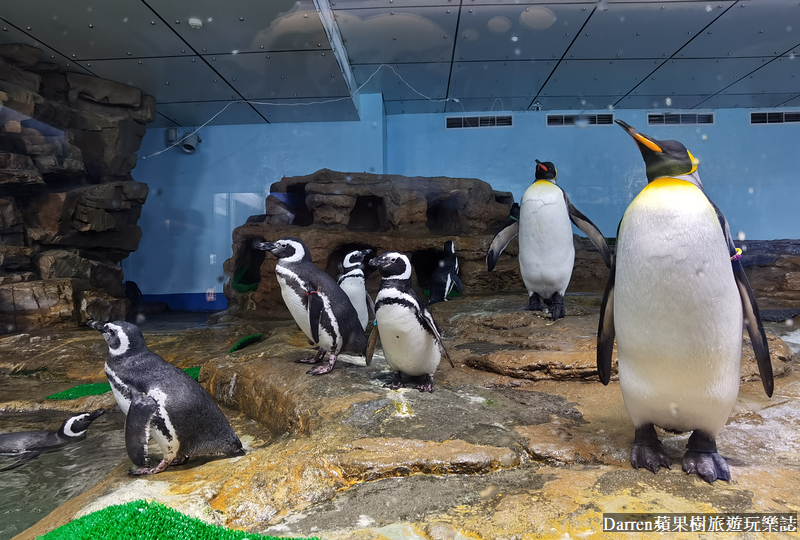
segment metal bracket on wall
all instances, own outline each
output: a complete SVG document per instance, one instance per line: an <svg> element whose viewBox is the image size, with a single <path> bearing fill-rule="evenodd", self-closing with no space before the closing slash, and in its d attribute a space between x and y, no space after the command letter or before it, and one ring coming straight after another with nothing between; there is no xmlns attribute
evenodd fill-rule
<svg viewBox="0 0 800 540"><path fill-rule="evenodd" d="M348 56L331 7L328 0L313 0L323 27L328 37L334 56L339 64L346 84L351 95L356 87L355 80L349 62Z"/></svg>

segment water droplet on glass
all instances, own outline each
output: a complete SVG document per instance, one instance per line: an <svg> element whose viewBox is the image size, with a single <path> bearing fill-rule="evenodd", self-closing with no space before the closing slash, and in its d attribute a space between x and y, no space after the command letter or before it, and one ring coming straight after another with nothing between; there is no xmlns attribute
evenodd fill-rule
<svg viewBox="0 0 800 540"><path fill-rule="evenodd" d="M708 138L707 134L703 134L701 137L702 140L704 141L708 140Z"/></svg>
<svg viewBox="0 0 800 540"><path fill-rule="evenodd" d="M792 318L785 320L785 324L790 327L794 326L794 319Z"/></svg>
<svg viewBox="0 0 800 540"><path fill-rule="evenodd" d="M748 190L749 195L754 193L754 188L750 187Z"/></svg>
<svg viewBox="0 0 800 540"><path fill-rule="evenodd" d="M666 106L671 106L672 102L670 97L666 97L668 98L665 98L665 102Z"/></svg>
<svg viewBox="0 0 800 540"><path fill-rule="evenodd" d="M676 416L677 416L678 412L678 407L677 403L671 402L669 407L670 413L671 415Z"/></svg>
<svg viewBox="0 0 800 540"><path fill-rule="evenodd" d="M712 7L709 5L707 5L706 8L706 12L710 12L712 11Z"/></svg>
<svg viewBox="0 0 800 540"><path fill-rule="evenodd" d="M139 312L136 316L136 324L139 325L143 324L146 320L146 316L144 314L140 313Z"/></svg>
<svg viewBox="0 0 800 540"><path fill-rule="evenodd" d="M740 241L744 241L746 236L745 237L745 233L743 231L739 231L738 233L737 231L737 239Z"/></svg>

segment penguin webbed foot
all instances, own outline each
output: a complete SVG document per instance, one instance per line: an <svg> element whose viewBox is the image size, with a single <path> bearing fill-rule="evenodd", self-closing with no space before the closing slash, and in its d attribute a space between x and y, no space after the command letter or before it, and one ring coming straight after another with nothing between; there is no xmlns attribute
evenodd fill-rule
<svg viewBox="0 0 800 540"><path fill-rule="evenodd" d="M696 430L692 434L689 439L687 446L687 451L684 455L682 467L683 471L689 474L696 474L711 484L718 479L726 481L730 481L730 470L724 458L717 453L716 443L713 438L700 431Z"/></svg>
<svg viewBox="0 0 800 540"><path fill-rule="evenodd" d="M189 456L179 456L175 458L170 462L170 466L179 466L184 464L189 460Z"/></svg>
<svg viewBox="0 0 800 540"><path fill-rule="evenodd" d="M388 388L392 390L397 390L405 386L402 381L402 377L401 372L397 371L398 372L394 372L392 380L390 382L383 385L383 388Z"/></svg>
<svg viewBox="0 0 800 540"><path fill-rule="evenodd" d="M542 300L538 293L532 293L529 298L529 303L524 310L531 311L543 311L545 308L541 301Z"/></svg>
<svg viewBox="0 0 800 540"><path fill-rule="evenodd" d="M331 353L328 363L321 366L318 366L307 371L307 374L316 375L321 375L326 374L333 370L336 362L336 355L332 354Z"/></svg>
<svg viewBox="0 0 800 540"><path fill-rule="evenodd" d="M656 474L661 466L671 470L671 460L666 454L659 440L653 424L646 424L636 428L635 435L634 445L631 451L630 463L636 469L643 467Z"/></svg>
<svg viewBox="0 0 800 540"><path fill-rule="evenodd" d="M164 471L168 468L172 461L171 459L165 458L155 467L149 468L145 467L134 469L129 471L129 475L134 476L143 476L157 474Z"/></svg>
<svg viewBox="0 0 800 540"><path fill-rule="evenodd" d="M563 296L556 292L548 303L548 311L554 321L561 318L565 318L565 312Z"/></svg>
<svg viewBox="0 0 800 540"><path fill-rule="evenodd" d="M424 381L414 387L414 388L422 392L434 393L434 389L433 374L428 374L424 376Z"/></svg>
<svg viewBox="0 0 800 540"><path fill-rule="evenodd" d="M295 360L295 363L299 363L314 364L318 362L323 358L324 352L320 348L314 357L308 357Z"/></svg>

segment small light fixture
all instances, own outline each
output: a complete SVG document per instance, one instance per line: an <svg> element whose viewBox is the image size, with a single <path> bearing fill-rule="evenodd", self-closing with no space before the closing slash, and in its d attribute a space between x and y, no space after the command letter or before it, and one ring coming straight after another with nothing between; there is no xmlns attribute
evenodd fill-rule
<svg viewBox="0 0 800 540"><path fill-rule="evenodd" d="M183 139L181 146L184 152L188 154L192 154L196 151L197 147L202 140L198 136L197 134L191 134Z"/></svg>
<svg viewBox="0 0 800 540"><path fill-rule="evenodd" d="M167 128L166 133L166 146L169 147L175 146L178 140L178 128Z"/></svg>
<svg viewBox="0 0 800 540"><path fill-rule="evenodd" d="M199 18L190 18L188 21L190 28L194 29L198 29L202 27L203 23Z"/></svg>

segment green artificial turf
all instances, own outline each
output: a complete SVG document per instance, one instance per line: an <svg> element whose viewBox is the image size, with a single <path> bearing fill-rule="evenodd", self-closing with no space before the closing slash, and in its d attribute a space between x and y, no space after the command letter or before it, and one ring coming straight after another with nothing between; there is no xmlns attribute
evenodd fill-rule
<svg viewBox="0 0 800 540"><path fill-rule="evenodd" d="M71 400L90 395L100 395L112 390L109 383L89 383L75 386L66 390L48 396L44 399L59 400ZM187 368L183 370L197 381L202 366Z"/></svg>
<svg viewBox="0 0 800 540"><path fill-rule="evenodd" d="M246 284L241 281L244 276L250 267L244 266L234 277L232 281L232 286L236 291L244 293L254 291L258 288L258 282L254 283Z"/></svg>
<svg viewBox="0 0 800 540"><path fill-rule="evenodd" d="M184 515L169 507L159 503L138 500L129 503L107 507L66 524L38 538L42 540L92 540L101 538L108 540L118 539L155 540L239 540L243 539L262 540L281 540L277 537L244 532L206 523L198 519Z"/></svg>
<svg viewBox="0 0 800 540"><path fill-rule="evenodd" d="M241 339L235 344L231 348L228 352L228 354L232 353L258 341L263 337L263 333L258 333L256 334L248 335Z"/></svg>

